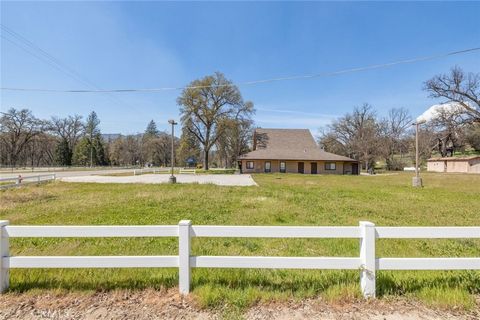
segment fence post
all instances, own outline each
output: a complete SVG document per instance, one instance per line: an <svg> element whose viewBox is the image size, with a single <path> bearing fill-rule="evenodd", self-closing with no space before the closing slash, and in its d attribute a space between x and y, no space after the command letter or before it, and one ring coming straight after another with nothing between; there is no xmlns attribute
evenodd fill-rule
<svg viewBox="0 0 480 320"><path fill-rule="evenodd" d="M365 298L375 298L376 294L376 269L375 246L376 237L375 226L372 222L364 221L360 221L359 225L360 229L360 257L362 264L360 274L360 282L362 293Z"/></svg>
<svg viewBox="0 0 480 320"><path fill-rule="evenodd" d="M179 286L180 294L188 294L190 290L191 271L190 262L191 232L190 234L191 226L191 220L181 220L179 223Z"/></svg>
<svg viewBox="0 0 480 320"><path fill-rule="evenodd" d="M8 234L5 227L9 224L9 220L1 220L0 223L0 293L2 293L8 289L9 285L9 269L8 265L4 267L3 260L4 257L9 257L9 239Z"/></svg>

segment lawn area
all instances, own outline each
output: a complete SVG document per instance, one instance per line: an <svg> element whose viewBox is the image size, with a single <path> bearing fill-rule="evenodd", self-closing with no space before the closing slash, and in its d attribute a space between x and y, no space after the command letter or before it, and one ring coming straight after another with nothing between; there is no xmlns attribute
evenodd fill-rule
<svg viewBox="0 0 480 320"><path fill-rule="evenodd" d="M480 226L480 175L442 174L424 174L424 189L414 189L410 186L412 174L399 173L381 176L336 176L284 174L262 174L253 176L259 187L224 187L212 185L170 185L62 183L58 182L9 190L0 191L0 218L10 220L11 224L90 225L119 224L123 225L176 224L183 219L191 219L193 224L243 225L335 225L356 226L360 220L369 220L380 226ZM240 310L258 301L308 298L321 295L328 299L360 296L358 271L257 270L217 269L193 269L193 294L201 306L212 307L227 305ZM156 288L176 286L178 282L177 269L129 269L25 270L13 269L11 273L11 292L36 291L40 289L84 291L130 288ZM380 297L403 296L419 299L429 304L471 308L475 305L474 296L480 294L480 271L452 271L392 272L382 271L378 273L377 286ZM358 256L359 248L357 239L264 239L205 238L192 240L192 255L340 256ZM177 239L36 239L11 239L11 255L148 255L177 254ZM377 256L389 257L480 257L480 240L382 240L377 242Z"/></svg>

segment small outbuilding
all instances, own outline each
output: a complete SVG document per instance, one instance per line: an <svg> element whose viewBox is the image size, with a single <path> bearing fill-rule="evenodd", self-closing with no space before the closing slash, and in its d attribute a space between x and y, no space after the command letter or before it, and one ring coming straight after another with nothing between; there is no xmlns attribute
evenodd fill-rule
<svg viewBox="0 0 480 320"><path fill-rule="evenodd" d="M431 158L427 160L427 171L436 172L459 173L475 173L480 174L480 155L475 156L463 157L451 157L435 158Z"/></svg>

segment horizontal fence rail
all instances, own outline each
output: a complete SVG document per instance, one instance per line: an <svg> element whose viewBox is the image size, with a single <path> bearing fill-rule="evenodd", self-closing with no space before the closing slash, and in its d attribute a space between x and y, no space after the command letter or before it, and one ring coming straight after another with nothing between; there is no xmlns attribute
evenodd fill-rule
<svg viewBox="0 0 480 320"><path fill-rule="evenodd" d="M338 227L334 226L316 227L264 226L195 226L188 220L181 220L178 225L150 226L11 226L8 221L0 221L0 292L6 291L9 285L9 270L16 268L179 268L179 290L183 295L190 292L191 268L253 268L276 269L342 269L359 270L361 289L365 298L376 297L375 282L377 270L480 270L480 258L388 258L376 257L375 250L376 239L442 239L451 238L480 239L480 227L377 227L371 222L361 221L357 227ZM356 238L360 240L360 251L358 257L276 257L254 256L191 256L191 239L195 237L283 238ZM9 256L9 238L35 238L37 237L73 238L88 237L179 237L179 253L174 256Z"/></svg>
<svg viewBox="0 0 480 320"><path fill-rule="evenodd" d="M52 181L56 180L56 174L43 174L45 175L25 176L20 175L17 177L5 178L1 178L0 181L0 189L6 189L14 187L18 187L26 184L37 183Z"/></svg>
<svg viewBox="0 0 480 320"><path fill-rule="evenodd" d="M9 226L5 227L5 231L8 236L12 238L17 237L44 237L48 238L52 237L59 238L77 238L92 237L96 238L121 237L178 237L178 226L174 225L170 226Z"/></svg>

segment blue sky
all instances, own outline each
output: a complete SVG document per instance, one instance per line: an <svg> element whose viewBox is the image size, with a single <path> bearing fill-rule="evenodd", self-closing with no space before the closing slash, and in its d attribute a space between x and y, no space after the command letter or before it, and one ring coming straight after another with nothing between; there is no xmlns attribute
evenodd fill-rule
<svg viewBox="0 0 480 320"><path fill-rule="evenodd" d="M306 3L265 2L229 3L209 2L205 3L115 2L9 2L1 1L1 23L29 40L101 89L175 87L186 85L194 79L219 71L235 82L332 71L442 53L480 46L479 2L425 2L391 3L364 2ZM366 102L372 104L382 116L392 107L406 107L415 117L435 103L422 88L424 81L457 65L470 72L480 72L480 52L436 60L323 78L280 82L240 87L244 99L253 101L257 109L256 124L263 127L309 128L314 132L337 117ZM36 116L44 118L74 114L87 115L92 109L99 113L103 133L129 133L142 132L150 119L154 119L161 129L166 129L168 118L179 118L176 102L179 91L153 93L87 94L22 92L1 91L1 111L11 107L32 109ZM16 87L60 89L92 89L11 43L16 40L2 31L1 46L1 87Z"/></svg>

